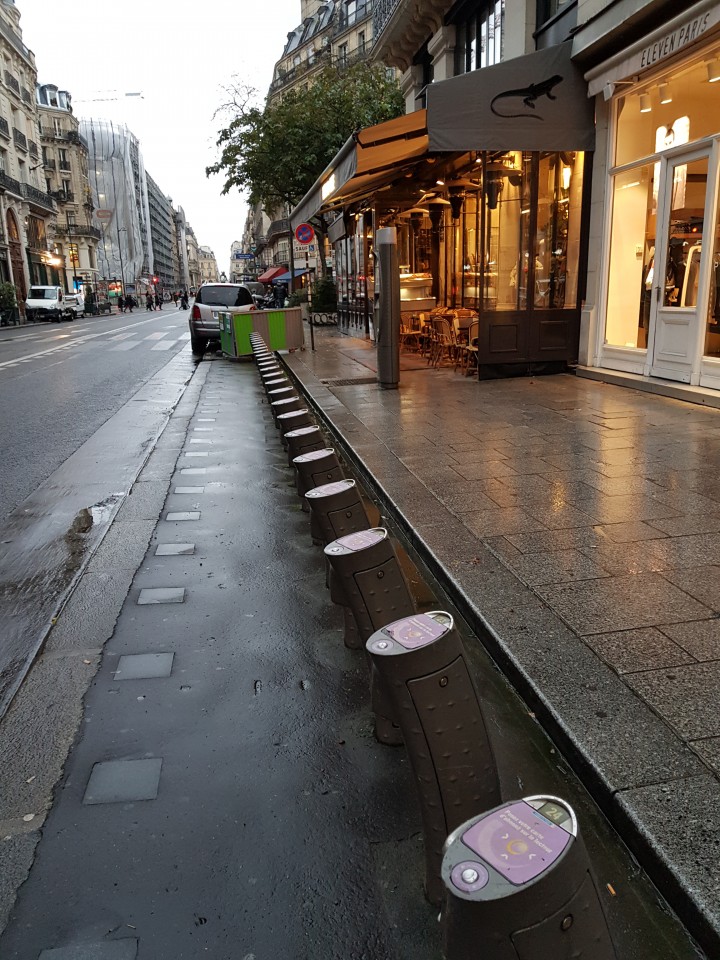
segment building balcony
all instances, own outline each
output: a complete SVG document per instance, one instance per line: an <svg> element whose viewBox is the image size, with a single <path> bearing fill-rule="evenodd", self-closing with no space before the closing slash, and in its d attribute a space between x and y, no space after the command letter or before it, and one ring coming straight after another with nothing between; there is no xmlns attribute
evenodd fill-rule
<svg viewBox="0 0 720 960"><path fill-rule="evenodd" d="M29 184L22 184L22 194L30 205L40 209L43 212L55 212L55 207L52 196L41 191Z"/></svg>
<svg viewBox="0 0 720 960"><path fill-rule="evenodd" d="M56 171L56 163L55 159L47 158L43 158L43 166L45 170L52 171Z"/></svg>
<svg viewBox="0 0 720 960"><path fill-rule="evenodd" d="M59 190L51 192L50 197L59 204L62 204L74 202L74 194L72 190L62 191L64 190Z"/></svg>
<svg viewBox="0 0 720 960"><path fill-rule="evenodd" d="M267 230L266 239L268 243L278 236L288 235L291 231L290 219L284 218L272 222Z"/></svg>
<svg viewBox="0 0 720 960"><path fill-rule="evenodd" d="M28 140L29 148L29 152L31 157L35 159L39 159L39 149L37 143L32 140Z"/></svg>
<svg viewBox="0 0 720 960"><path fill-rule="evenodd" d="M60 160L58 163L59 169L61 171L70 172L71 166L69 162Z"/></svg>
<svg viewBox="0 0 720 960"><path fill-rule="evenodd" d="M33 100L31 93L26 87L22 87L21 92L21 98L27 105L32 106Z"/></svg>
<svg viewBox="0 0 720 960"><path fill-rule="evenodd" d="M13 139L15 146L24 151L27 152L28 148L27 137L18 129L13 127Z"/></svg>
<svg viewBox="0 0 720 960"><path fill-rule="evenodd" d="M55 226L55 232L58 237L77 238L90 238L99 241L102 235L100 230L87 224L69 224L57 223Z"/></svg>
<svg viewBox="0 0 720 960"><path fill-rule="evenodd" d="M0 136L2 136L9 141L11 139L9 123L4 117L0 117Z"/></svg>
<svg viewBox="0 0 720 960"><path fill-rule="evenodd" d="M403 71L409 68L417 51L428 38L439 30L442 25L449 6L447 0L375 0L373 8L373 59L394 66Z"/></svg>
<svg viewBox="0 0 720 960"><path fill-rule="evenodd" d="M23 192L21 183L2 171L0 171L0 190L3 192L7 191L19 197L23 197Z"/></svg>
<svg viewBox="0 0 720 960"><path fill-rule="evenodd" d="M7 70L4 70L4 77L6 86L15 93L19 98L20 94L20 86L19 82L16 77Z"/></svg>
<svg viewBox="0 0 720 960"><path fill-rule="evenodd" d="M0 33L16 52L25 59L28 64L34 66L32 59L32 54L28 47L23 43L21 37L13 30L11 26L2 20L0 20Z"/></svg>
<svg viewBox="0 0 720 960"><path fill-rule="evenodd" d="M369 0L365 3L358 3L354 14L350 16L342 12L333 24L332 32L333 38L350 29L358 26L372 17L374 4Z"/></svg>

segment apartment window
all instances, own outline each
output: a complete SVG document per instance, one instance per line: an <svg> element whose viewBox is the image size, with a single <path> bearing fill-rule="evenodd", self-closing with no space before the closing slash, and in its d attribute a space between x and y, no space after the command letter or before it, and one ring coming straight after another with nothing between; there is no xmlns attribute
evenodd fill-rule
<svg viewBox="0 0 720 960"><path fill-rule="evenodd" d="M62 122L57 118L53 118L53 132L55 136L61 136L63 132Z"/></svg>
<svg viewBox="0 0 720 960"><path fill-rule="evenodd" d="M486 0L470 8L466 6L453 21L456 27L455 70L456 75L493 65L502 59L502 41L504 25L505 0Z"/></svg>
<svg viewBox="0 0 720 960"><path fill-rule="evenodd" d="M0 149L0 173L7 174L7 151L3 149Z"/></svg>
<svg viewBox="0 0 720 960"><path fill-rule="evenodd" d="M70 171L70 165L68 157L67 150L62 148L58 150L59 168L61 169L59 170Z"/></svg>
<svg viewBox="0 0 720 960"><path fill-rule="evenodd" d="M338 46L338 60L341 65L347 64L348 54L348 46L346 42Z"/></svg>
<svg viewBox="0 0 720 960"><path fill-rule="evenodd" d="M64 195L66 197L70 196L72 192L71 187L71 181L69 180L63 179L61 188Z"/></svg>
<svg viewBox="0 0 720 960"><path fill-rule="evenodd" d="M561 12L564 8L568 7L573 0L538 0L537 5L537 20L538 26L553 18L557 14Z"/></svg>
<svg viewBox="0 0 720 960"><path fill-rule="evenodd" d="M27 182L26 177L26 165L24 161L18 158L19 176L19 180L22 184Z"/></svg>
<svg viewBox="0 0 720 960"><path fill-rule="evenodd" d="M358 34L357 44L359 53L363 53L365 51L366 43L366 38L365 31L360 31Z"/></svg>
<svg viewBox="0 0 720 960"><path fill-rule="evenodd" d="M50 179L46 179L45 181L46 187L46 191L49 195L50 194L52 193L53 189L52 181Z"/></svg>

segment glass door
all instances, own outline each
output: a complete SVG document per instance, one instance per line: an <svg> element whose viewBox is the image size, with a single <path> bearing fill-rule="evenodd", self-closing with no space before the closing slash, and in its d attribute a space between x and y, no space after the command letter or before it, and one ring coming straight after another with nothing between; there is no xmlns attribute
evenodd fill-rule
<svg viewBox="0 0 720 960"><path fill-rule="evenodd" d="M706 324L706 300L702 292L706 286L707 262L712 253L712 217L708 218L708 234L704 247L703 240L711 158L709 149L662 160L660 176L655 178L659 188L656 245L652 265L651 312L653 335L650 353L650 374L668 379L689 383L698 362L700 328Z"/></svg>

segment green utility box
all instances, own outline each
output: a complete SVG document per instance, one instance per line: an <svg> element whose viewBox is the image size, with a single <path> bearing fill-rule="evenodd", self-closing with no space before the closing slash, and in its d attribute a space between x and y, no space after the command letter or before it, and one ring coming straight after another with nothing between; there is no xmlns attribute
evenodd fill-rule
<svg viewBox="0 0 720 960"><path fill-rule="evenodd" d="M276 310L252 310L243 314L219 313L221 346L224 355L230 358L251 357L253 352L250 337L253 332L259 332L268 348L273 351L291 351L304 348L304 333L300 308L287 308Z"/></svg>
<svg viewBox="0 0 720 960"><path fill-rule="evenodd" d="M220 312L219 314L221 347L223 354L229 357L237 357L234 342L232 324L232 315L228 312Z"/></svg>

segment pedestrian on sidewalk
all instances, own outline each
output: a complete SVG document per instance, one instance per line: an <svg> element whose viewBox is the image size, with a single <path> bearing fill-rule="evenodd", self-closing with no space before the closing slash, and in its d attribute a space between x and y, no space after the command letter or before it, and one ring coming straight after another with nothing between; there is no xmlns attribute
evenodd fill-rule
<svg viewBox="0 0 720 960"><path fill-rule="evenodd" d="M124 313L125 311L125 302L122 296L118 296L117 304L118 310L118 312Z"/></svg>
<svg viewBox="0 0 720 960"><path fill-rule="evenodd" d="M152 296L149 292L146 297L146 309L150 311L154 309L153 302L153 298Z"/></svg>
<svg viewBox="0 0 720 960"><path fill-rule="evenodd" d="M155 309L160 310L162 309L162 298L157 292L155 295Z"/></svg>

